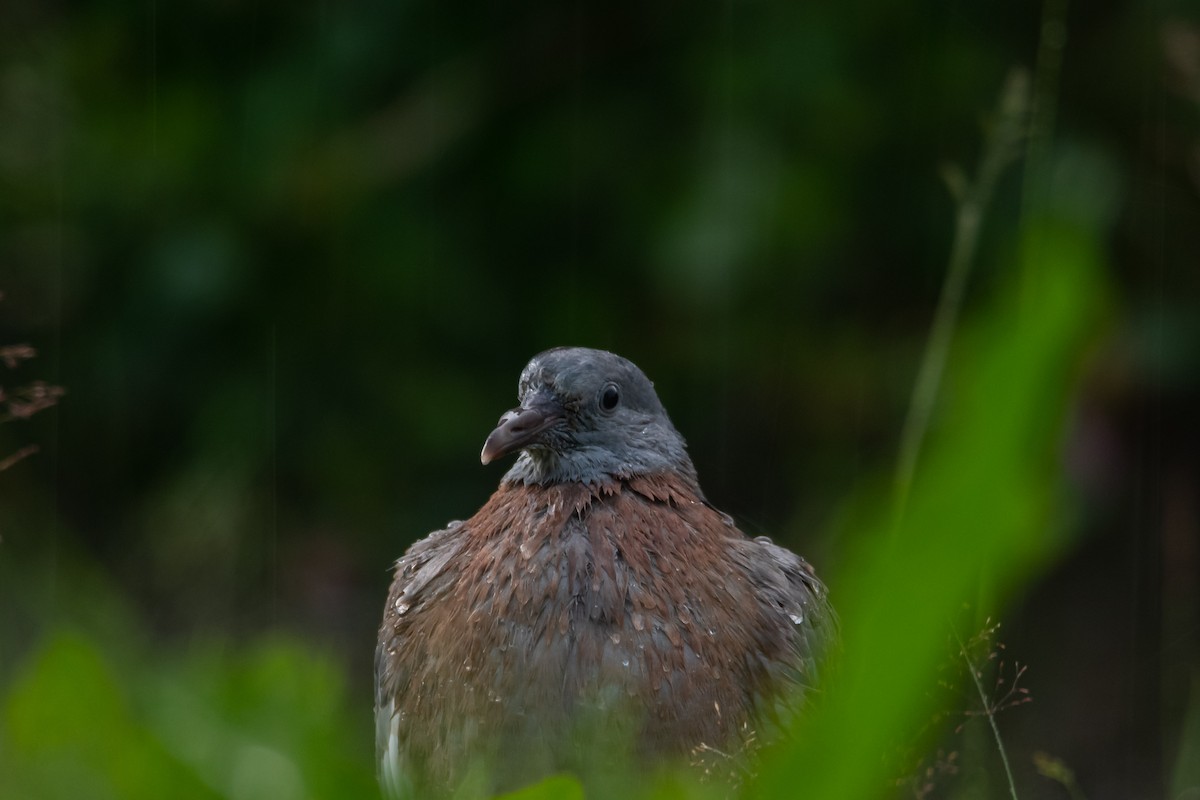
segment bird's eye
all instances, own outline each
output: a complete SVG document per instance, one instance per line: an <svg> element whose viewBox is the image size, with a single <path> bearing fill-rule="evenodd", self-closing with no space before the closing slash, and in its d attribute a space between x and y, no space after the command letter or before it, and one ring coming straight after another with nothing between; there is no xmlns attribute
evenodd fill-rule
<svg viewBox="0 0 1200 800"><path fill-rule="evenodd" d="M602 411L607 412L611 412L617 407L620 397L620 392L617 384L609 383L601 390L599 398L599 404Z"/></svg>

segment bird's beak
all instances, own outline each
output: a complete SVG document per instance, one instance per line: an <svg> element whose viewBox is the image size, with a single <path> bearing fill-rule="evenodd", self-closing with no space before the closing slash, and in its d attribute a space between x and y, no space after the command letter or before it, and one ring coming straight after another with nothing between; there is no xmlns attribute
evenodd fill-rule
<svg viewBox="0 0 1200 800"><path fill-rule="evenodd" d="M562 418L563 412L559 403L552 398L539 393L528 398L524 405L505 412L501 417L496 427L487 437L480 456L482 464L486 465L498 458L525 447L534 442L541 433L558 423Z"/></svg>

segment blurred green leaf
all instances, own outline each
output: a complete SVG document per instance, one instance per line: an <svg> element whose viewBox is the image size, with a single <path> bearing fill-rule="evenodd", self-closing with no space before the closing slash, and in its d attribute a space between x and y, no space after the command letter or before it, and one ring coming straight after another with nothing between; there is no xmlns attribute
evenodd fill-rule
<svg viewBox="0 0 1200 800"><path fill-rule="evenodd" d="M172 797L285 798L369 797L375 793L368 715L346 713L341 672L333 663L290 641L266 639L242 653L215 646L198 647L180 657L137 663L129 655L106 658L102 648L79 633L63 632L50 636L15 681L6 702L4 739L12 750L7 768L16 784L36 788L33 796L54 797L89 797L152 798Z"/></svg>
<svg viewBox="0 0 1200 800"><path fill-rule="evenodd" d="M509 793L501 796L500 800L583 800L584 792L580 782L571 775L556 775L515 792Z"/></svg>
<svg viewBox="0 0 1200 800"><path fill-rule="evenodd" d="M1171 787L1169 796L1177 798L1191 797L1200 791L1200 669L1193 674L1190 685L1188 709L1184 721L1179 748L1170 782Z"/></svg>
<svg viewBox="0 0 1200 800"><path fill-rule="evenodd" d="M188 767L175 758L135 719L124 685L96 647L80 634L66 632L51 636L14 683L7 699L4 721L13 761L9 768L18 768L16 784L36 788L37 796L71 798L83 796L132 798L171 797L185 798L217 797Z"/></svg>
<svg viewBox="0 0 1200 800"><path fill-rule="evenodd" d="M1093 233L1062 227L1043 227L1030 234L1020 277L981 323L964 332L952 369L944 419L919 467L905 518L894 522L882 502L855 555L832 582L844 624L844 658L826 693L797 727L795 743L776 749L755 786L754 797L783 797L801 787L807 797L860 798L882 794L892 774L886 757L911 740L926 709L925 698L935 684L934 667L946 652L948 626L964 603L978 600L982 584L987 608L997 600L986 587L1005 593L1044 565L1062 541L1052 534L1056 451L1072 385L1101 300L1097 243Z"/></svg>

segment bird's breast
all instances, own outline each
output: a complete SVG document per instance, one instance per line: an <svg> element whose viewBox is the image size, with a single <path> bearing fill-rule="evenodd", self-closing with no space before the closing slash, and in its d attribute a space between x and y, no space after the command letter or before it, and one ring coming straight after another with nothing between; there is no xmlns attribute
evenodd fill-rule
<svg viewBox="0 0 1200 800"><path fill-rule="evenodd" d="M456 610L431 646L443 663L430 680L441 682L451 675L468 699L464 713L482 718L526 716L567 726L590 711L625 707L641 717L649 743L719 741L742 721L751 703L747 690L760 666L754 652L755 604L750 587L726 549L729 536L741 536L718 514L684 492L624 485L609 487L505 487L467 524L458 577L450 601Z"/></svg>

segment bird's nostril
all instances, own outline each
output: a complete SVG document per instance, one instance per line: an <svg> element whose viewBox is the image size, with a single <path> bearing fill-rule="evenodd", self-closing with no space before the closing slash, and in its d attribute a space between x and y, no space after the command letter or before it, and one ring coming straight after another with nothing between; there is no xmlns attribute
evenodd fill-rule
<svg viewBox="0 0 1200 800"><path fill-rule="evenodd" d="M541 414L523 409L521 410L508 412L502 422L512 433L517 434L522 433L535 427L544 419Z"/></svg>

